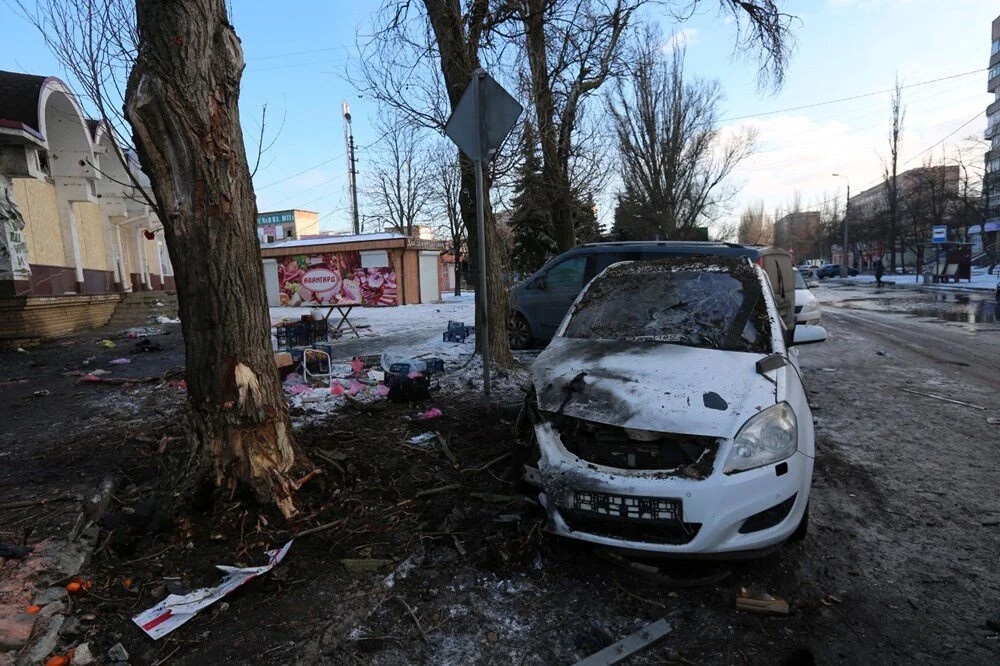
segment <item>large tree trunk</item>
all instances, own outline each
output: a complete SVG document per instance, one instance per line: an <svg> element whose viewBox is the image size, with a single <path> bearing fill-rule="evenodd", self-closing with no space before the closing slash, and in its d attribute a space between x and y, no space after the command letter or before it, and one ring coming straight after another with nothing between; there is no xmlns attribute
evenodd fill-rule
<svg viewBox="0 0 1000 666"><path fill-rule="evenodd" d="M270 346L270 325L258 243L255 233L256 205L241 131L238 102L244 60L239 40L228 20L224 0L136 0L136 16L140 36L139 53L126 90L126 114L132 126L140 161L152 184L174 270L185 346L190 433L214 470L216 483L230 487L240 485L251 488L261 502L275 502L287 517L293 514L291 469L298 455Z"/></svg>
<svg viewBox="0 0 1000 666"><path fill-rule="evenodd" d="M423 0L440 53L440 65L452 110L456 107L475 70L480 66L478 51L479 28L488 12L486 0L470 2L473 27L467 32L459 0ZM476 330L488 325L491 357L500 366L509 367L514 362L507 339L507 325L509 300L507 291L502 279L502 268L498 249L500 244L489 200L490 177L484 173L483 180L487 260L487 299L476 289ZM467 231L468 256L477 278L482 267L478 265L478 233L476 219L474 166L464 155L460 153L461 184L460 208ZM482 336L476 335L476 348L481 350Z"/></svg>

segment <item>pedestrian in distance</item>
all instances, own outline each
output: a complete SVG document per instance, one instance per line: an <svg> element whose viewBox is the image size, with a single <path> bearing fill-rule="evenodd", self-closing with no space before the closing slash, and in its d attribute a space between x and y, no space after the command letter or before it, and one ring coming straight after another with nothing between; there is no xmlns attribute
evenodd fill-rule
<svg viewBox="0 0 1000 666"><path fill-rule="evenodd" d="M884 265L881 256L880 256L875 259L874 265L873 263L877 287L882 287L882 278L884 274Z"/></svg>

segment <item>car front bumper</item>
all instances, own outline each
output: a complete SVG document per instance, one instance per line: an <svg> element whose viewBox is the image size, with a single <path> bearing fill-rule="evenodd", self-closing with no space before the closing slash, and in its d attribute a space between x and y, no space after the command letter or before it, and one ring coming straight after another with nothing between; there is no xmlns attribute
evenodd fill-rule
<svg viewBox="0 0 1000 666"><path fill-rule="evenodd" d="M593 464L576 457L564 448L551 424L543 423L535 427L541 455L539 467L543 491L540 498L548 513L548 529L555 534L607 546L637 551L685 556L732 554L765 549L788 539L798 526L807 507L811 483L813 460L799 451L780 463L728 475L717 472L702 480L668 476L662 472L618 469ZM576 504L577 493L591 493L630 498L661 498L680 501L681 518L676 522L685 543L664 543L625 535L636 533L625 528L618 532L614 526L618 520L623 527L642 527L644 522L582 512ZM794 497L794 501L786 516L771 527L748 533L739 532L746 519ZM602 528L588 530L595 520L580 520L581 515L599 519Z"/></svg>

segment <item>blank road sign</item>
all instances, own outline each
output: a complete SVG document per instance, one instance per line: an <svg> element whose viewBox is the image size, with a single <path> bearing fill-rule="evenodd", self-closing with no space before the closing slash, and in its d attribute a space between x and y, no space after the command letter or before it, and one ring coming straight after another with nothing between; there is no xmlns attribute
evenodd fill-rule
<svg viewBox="0 0 1000 666"><path fill-rule="evenodd" d="M478 70L473 79L464 91L463 95L448 121L445 128L446 135L472 160L488 161L491 155L502 143L516 122L523 108L502 86L486 73ZM480 127L476 114L476 97L477 85L476 76L480 77L478 83L482 115L483 142L480 148L477 133Z"/></svg>

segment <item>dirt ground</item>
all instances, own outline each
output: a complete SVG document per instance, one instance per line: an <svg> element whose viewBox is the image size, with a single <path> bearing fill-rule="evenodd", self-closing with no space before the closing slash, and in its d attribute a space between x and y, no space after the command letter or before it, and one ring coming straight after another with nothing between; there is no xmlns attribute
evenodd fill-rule
<svg viewBox="0 0 1000 666"><path fill-rule="evenodd" d="M680 588L654 584L599 558L588 546L545 534L543 512L514 480L509 457L520 393L506 390L504 403L485 414L472 387L451 379L427 403L363 412L348 408L303 423L298 439L323 473L307 483L297 496L302 515L292 524L247 513L238 499L212 503L210 492L168 511L170 480L187 461L187 444L177 437L184 390L168 382L118 386L78 384L82 360L97 355L88 367L116 368L110 376L159 377L183 361L180 333L154 337L164 352L128 355L133 340L105 350L94 332L24 353L0 354L0 501L85 496L108 474L120 478L98 551L86 573L96 584L72 609L79 616L95 615L84 633L102 653L120 640L135 664L284 663L383 664L430 663L541 664L574 662L662 617L671 622L670 634L625 664L938 663L986 664L1000 662L1000 636L983 625L1000 613L1000 503L996 490L1000 427L986 420L997 416L999 327L991 323L954 323L862 307L866 293L821 289L828 343L801 349L801 365L814 407L818 438L809 537L763 559L729 564L668 564L664 570L685 577L731 571L719 584ZM217 564L260 565L263 551L285 543L293 534L322 524L330 527L296 539L284 561L163 639L151 641L129 619L165 595L165 581L189 589L218 582ZM71 500L0 512L0 541L36 542L68 531L76 502ZM735 611L734 600L744 586L792 601L793 615L770 617ZM436 447L412 445L409 438L432 429L442 434L457 460L457 467ZM439 406L444 417L424 424L413 417L428 406ZM904 388L988 407L981 410L906 392ZM105 365L120 355L133 359L128 366ZM343 560L367 560L368 573Z"/></svg>

